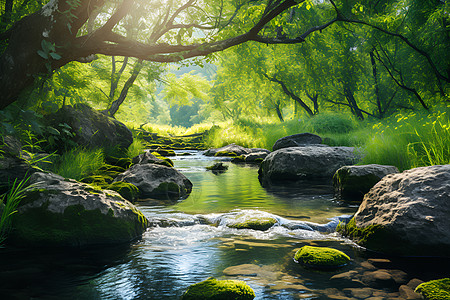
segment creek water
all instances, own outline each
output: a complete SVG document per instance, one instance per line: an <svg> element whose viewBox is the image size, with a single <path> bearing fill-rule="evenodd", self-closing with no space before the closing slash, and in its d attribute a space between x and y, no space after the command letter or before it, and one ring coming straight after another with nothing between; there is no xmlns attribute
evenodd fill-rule
<svg viewBox="0 0 450 300"><path fill-rule="evenodd" d="M188 286L212 276L221 279L244 279L254 290L258 299L360 299L378 295L382 298L399 298L398 285L372 287L364 289L349 289L348 281L329 280L334 275L351 271L363 273L377 269L367 261L368 254L349 241L341 238L332 231L339 219L348 217L356 211L357 207L334 200L331 185L310 183L296 186L263 188L257 178L258 167L232 164L226 158L221 161L230 168L222 173L214 173L205 169L219 159L206 157L195 151L189 151L191 156L178 156L174 158L175 167L193 182L193 191L188 198L170 206L155 205L155 201L141 201L136 205L154 225L140 239L131 245L105 248L69 250L41 249L23 251L3 249L0 258L0 299L179 299ZM295 263L292 258L296 250L305 245L329 246L345 252L353 260L349 265L337 271L307 269ZM430 268L429 262L421 264L416 260L391 262L378 258L380 262L401 272L404 282L419 275L431 277L448 269L448 260L443 266L441 261L433 264L442 268ZM257 214L262 212L270 214L277 220L277 224L266 231L230 228L226 226L227 220L237 214ZM369 257L377 257L372 252Z"/></svg>

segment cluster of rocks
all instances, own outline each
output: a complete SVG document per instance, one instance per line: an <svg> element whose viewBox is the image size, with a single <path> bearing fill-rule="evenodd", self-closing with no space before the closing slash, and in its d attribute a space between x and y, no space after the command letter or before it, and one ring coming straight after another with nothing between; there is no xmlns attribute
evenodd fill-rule
<svg viewBox="0 0 450 300"><path fill-rule="evenodd" d="M88 184L65 178L52 173L44 173L41 169L34 167L25 159L19 141L6 136L1 142L0 177L0 193L7 192L15 181L19 182L26 179L27 188L22 192L22 198L13 219L13 229L8 236L8 243L26 247L40 247L44 246L73 247L125 243L139 238L149 225L149 221L145 217L129 200L152 198L172 203L188 196L192 189L192 183L183 175L172 167L173 163L170 159L160 156L161 151L152 153L146 152L132 159L132 166L122 173L109 170L108 176L96 175L89 176L83 179ZM76 134L69 135L74 143L90 148L105 148L114 145L125 148L131 144L133 139L130 131L121 123L84 105L76 105L75 107L65 106L47 118L47 123L54 126L64 123ZM114 167L118 170L125 170L121 167ZM129 166L131 162L124 164Z"/></svg>

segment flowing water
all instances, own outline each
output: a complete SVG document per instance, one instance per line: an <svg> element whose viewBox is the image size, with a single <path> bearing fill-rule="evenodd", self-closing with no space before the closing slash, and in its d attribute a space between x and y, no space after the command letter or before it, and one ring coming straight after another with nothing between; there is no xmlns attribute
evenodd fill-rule
<svg viewBox="0 0 450 300"><path fill-rule="evenodd" d="M310 183L300 186L261 188L257 178L257 167L246 165L235 165L223 158L223 163L230 168L225 172L216 174L204 168L213 164L218 158L209 158L191 150L191 156L178 156L174 158L175 166L193 182L193 191L187 199L170 206L155 206L153 201L141 201L136 206L155 224L143 235L142 239L129 246L75 250L36 250L30 251L2 250L0 264L0 299L179 299L188 286L212 276L222 279L244 279L254 290L258 299L359 299L380 295L379 299L399 297L398 285L358 290L348 286L348 281L330 280L333 275L350 271L362 273L372 271L376 268L367 261L367 254L350 242L339 237L332 231L341 218L347 218L356 211L357 207L344 204L333 199L331 186ZM296 250L304 245L329 246L343 251L352 258L352 263L338 271L312 270L297 265L292 258ZM266 231L228 228L225 224L236 214L267 214L277 219L277 224ZM437 270L408 269L409 261L394 264L381 259L377 263L384 263L383 268L399 268L405 282L418 274L433 276Z"/></svg>

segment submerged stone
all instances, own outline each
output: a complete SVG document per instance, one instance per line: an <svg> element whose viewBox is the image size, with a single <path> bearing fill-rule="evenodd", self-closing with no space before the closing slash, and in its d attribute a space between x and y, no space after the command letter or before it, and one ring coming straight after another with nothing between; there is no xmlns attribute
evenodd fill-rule
<svg viewBox="0 0 450 300"><path fill-rule="evenodd" d="M439 300L450 299L450 278L444 278L442 279L434 280L420 284L415 290L415 292L420 294L427 300Z"/></svg>
<svg viewBox="0 0 450 300"><path fill-rule="evenodd" d="M275 218L268 214L262 212L254 211L244 211L236 215L227 219L227 227L231 228L242 229L249 229L265 231L273 226L278 222Z"/></svg>
<svg viewBox="0 0 450 300"><path fill-rule="evenodd" d="M294 258L295 261L306 266L314 268L338 268L347 265L350 259L346 254L341 251L332 248L324 247L304 246L298 250L295 255Z"/></svg>
<svg viewBox="0 0 450 300"><path fill-rule="evenodd" d="M182 295L181 300L250 300L255 298L255 294L253 290L243 281L233 280L218 280L210 276L207 280L191 285L186 292Z"/></svg>

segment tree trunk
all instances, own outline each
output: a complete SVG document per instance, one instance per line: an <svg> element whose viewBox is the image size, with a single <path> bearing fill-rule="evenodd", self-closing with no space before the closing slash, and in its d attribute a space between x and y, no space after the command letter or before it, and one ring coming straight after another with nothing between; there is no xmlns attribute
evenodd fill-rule
<svg viewBox="0 0 450 300"><path fill-rule="evenodd" d="M347 85L344 85L344 93L351 109L352 111L358 119L363 120L364 120L364 117L361 111L358 106L356 101L351 90L350 89Z"/></svg>
<svg viewBox="0 0 450 300"><path fill-rule="evenodd" d="M143 64L143 60L138 60L135 65L133 69L132 75L130 77L126 82L123 88L119 97L112 103L110 108L108 110L108 114L113 118L115 114L118 110L120 106L124 101L126 97L130 87L131 87L139 74L142 68Z"/></svg>
<svg viewBox="0 0 450 300"><path fill-rule="evenodd" d="M280 102L277 102L275 105L276 112L278 117L281 122L284 122L284 120L280 107Z"/></svg>
<svg viewBox="0 0 450 300"><path fill-rule="evenodd" d="M375 93L377 106L378 112L380 118L383 118L384 114L384 112L382 108L381 101L379 93L379 89L377 75L377 71L376 64L373 51L372 49L369 54L370 56L372 67L372 71L375 84L374 89L375 87Z"/></svg>

